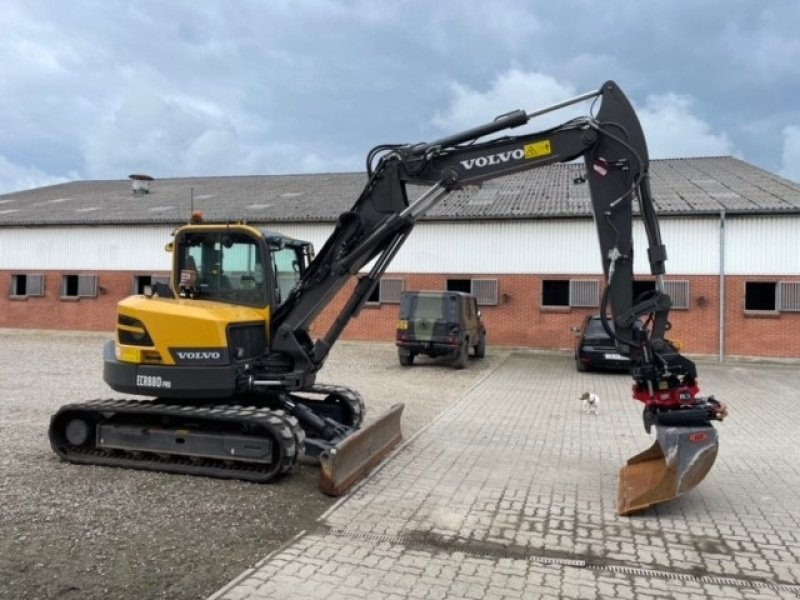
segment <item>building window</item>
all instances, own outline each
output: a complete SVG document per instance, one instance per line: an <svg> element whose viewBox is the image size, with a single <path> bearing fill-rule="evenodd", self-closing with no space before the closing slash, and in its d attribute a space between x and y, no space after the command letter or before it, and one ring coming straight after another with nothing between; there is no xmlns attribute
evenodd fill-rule
<svg viewBox="0 0 800 600"><path fill-rule="evenodd" d="M446 291L455 291L467 293L472 293L471 279L447 279L446 284Z"/></svg>
<svg viewBox="0 0 800 600"><path fill-rule="evenodd" d="M749 281L745 283L745 311L777 311L776 296L777 282L757 282Z"/></svg>
<svg viewBox="0 0 800 600"><path fill-rule="evenodd" d="M651 296L655 289L655 280L634 280L632 292L633 302L637 303Z"/></svg>
<svg viewBox="0 0 800 600"><path fill-rule="evenodd" d="M570 280L543 280L542 285L542 307L569 307L570 295Z"/></svg>
<svg viewBox="0 0 800 600"><path fill-rule="evenodd" d="M135 275L133 278L133 294L138 295L143 295L145 291L145 286L151 286L151 288L155 288L157 286L169 286L169 276L161 275Z"/></svg>
<svg viewBox="0 0 800 600"><path fill-rule="evenodd" d="M371 291L366 301L367 304L380 304L380 285L375 285Z"/></svg>
<svg viewBox="0 0 800 600"><path fill-rule="evenodd" d="M145 287L152 285L152 275L135 275L133 283L133 294L140 295L144 294Z"/></svg>
<svg viewBox="0 0 800 600"><path fill-rule="evenodd" d="M471 292L476 298L478 305L498 305L498 280L494 279L473 279L471 282Z"/></svg>
<svg viewBox="0 0 800 600"><path fill-rule="evenodd" d="M404 279L397 279L381 278L379 285L379 301L383 304L399 304L400 302L401 294L404 288Z"/></svg>
<svg viewBox="0 0 800 600"><path fill-rule="evenodd" d="M599 306L600 294L600 283L596 280L579 280L542 280L542 307L558 307L593 308Z"/></svg>
<svg viewBox="0 0 800 600"><path fill-rule="evenodd" d="M779 282L779 305L778 309L781 311L787 311L791 312L800 311L800 282Z"/></svg>
<svg viewBox="0 0 800 600"><path fill-rule="evenodd" d="M497 305L499 296L498 289L498 280L494 279L447 279L446 286L447 291L454 291L466 293L475 296L479 305Z"/></svg>
<svg viewBox="0 0 800 600"><path fill-rule="evenodd" d="M676 309L689 309L689 301L690 297L689 290L689 280L671 280L669 281L664 281L664 291L670 298L672 303L671 308Z"/></svg>
<svg viewBox="0 0 800 600"><path fill-rule="evenodd" d="M400 279L382 278L372 290L367 300L367 304L399 304L401 294L404 288L404 280Z"/></svg>
<svg viewBox="0 0 800 600"><path fill-rule="evenodd" d="M596 280L571 280L569 283L569 306L574 307L589 307L593 308L599 306L599 282Z"/></svg>
<svg viewBox="0 0 800 600"><path fill-rule="evenodd" d="M98 293L98 277L95 275L77 275L71 274L62 276L61 297L66 298L96 297Z"/></svg>
<svg viewBox="0 0 800 600"><path fill-rule="evenodd" d="M44 296L44 276L40 274L12 274L10 296L18 298L40 296Z"/></svg>
<svg viewBox="0 0 800 600"><path fill-rule="evenodd" d="M745 286L745 311L788 312L795 312L800 311L800 282L762 282L746 281Z"/></svg>

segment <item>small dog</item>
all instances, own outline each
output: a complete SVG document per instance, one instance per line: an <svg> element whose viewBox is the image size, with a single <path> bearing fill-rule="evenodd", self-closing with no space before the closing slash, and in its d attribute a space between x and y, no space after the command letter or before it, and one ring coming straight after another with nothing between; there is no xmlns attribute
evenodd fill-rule
<svg viewBox="0 0 800 600"><path fill-rule="evenodd" d="M580 398L583 403L584 411L586 415L590 414L597 415L599 410L600 398L595 394L588 392L584 392Z"/></svg>

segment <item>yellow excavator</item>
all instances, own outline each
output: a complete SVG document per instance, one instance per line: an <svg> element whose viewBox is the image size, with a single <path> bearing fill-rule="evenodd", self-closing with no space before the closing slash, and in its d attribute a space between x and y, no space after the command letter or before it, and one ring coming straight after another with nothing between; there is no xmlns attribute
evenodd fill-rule
<svg viewBox="0 0 800 600"><path fill-rule="evenodd" d="M635 399L644 404L644 428L657 431L653 447L629 460L621 470L618 511L628 515L689 491L705 477L716 457L719 439L711 421L723 419L726 407L712 397L700 397L694 364L665 339L671 302L663 287L666 257L650 192L646 141L633 108L619 87L611 80L596 90L529 113L518 110L499 116L494 121L431 143L377 145L368 155L366 186L350 210L343 214L317 256L309 243L240 223L204 223L199 216L177 229L167 249L173 256L171 283L119 303L116 338L104 348L104 380L117 392L152 397L146 400L98 400L65 405L51 418L50 439L54 452L70 462L118 466L264 482L285 474L305 455L321 462L321 490L340 495L380 462L401 439L401 404L368 425L362 427L366 406L357 391L315 383L316 375L348 322L356 316L420 217L454 190L512 173L582 158L585 164L606 282L601 305L602 321L621 354L630 357ZM635 201L647 233L650 268L656 279L655 292L633 299L632 215ZM546 113L587 100L600 101L597 113L571 120L552 129L513 136L499 134ZM325 334L312 340L310 325L353 276L359 278L351 295ZM408 200L407 184L430 186L417 199Z"/></svg>

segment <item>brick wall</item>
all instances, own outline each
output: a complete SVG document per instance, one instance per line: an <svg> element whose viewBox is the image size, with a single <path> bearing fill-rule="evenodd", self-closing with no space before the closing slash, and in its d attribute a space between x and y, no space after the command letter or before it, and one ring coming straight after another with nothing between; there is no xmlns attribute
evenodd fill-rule
<svg viewBox="0 0 800 600"><path fill-rule="evenodd" d="M61 299L62 275L68 273L35 271L45 275L44 296L13 299L9 297L13 274L18 272L0 272L0 327L66 330L111 331L115 328L117 302L132 293L134 272L111 272L71 271L67 274L98 274L98 297L71 298Z"/></svg>
<svg viewBox="0 0 800 600"><path fill-rule="evenodd" d="M730 276L726 278L725 337L725 347L729 355L789 357L800 357L800 312L767 313L754 311L745 312L745 281L800 281L800 277L776 277Z"/></svg>
<svg viewBox="0 0 800 600"><path fill-rule="evenodd" d="M542 283L544 279L570 278L570 275L499 275L499 305L481 307L490 344L548 349L573 348L574 340L569 328L580 324L585 316L598 311L590 308L541 308ZM9 298L12 271L0 273L0 327L75 330L111 331L114 327L117 301L131 293L135 272L98 272L100 292L96 298L60 299L62 272L45 273L45 296L19 300ZM800 281L800 277L761 277L727 276L726 280L725 339L725 355L730 356L800 357L800 312L762 313L745 311L745 281ZM719 351L719 278L714 276L690 276L670 275L670 279L686 279L690 281L690 309L672 310L670 317L673 328L668 336L681 342L686 353L716 355ZM343 339L393 341L399 304L366 305L344 331ZM392 278L403 278L407 290L440 290L446 287L447 274L392 274ZM322 336L352 290L353 280L321 314L312 328L315 336Z"/></svg>
<svg viewBox="0 0 800 600"><path fill-rule="evenodd" d="M573 348L574 338L569 327L579 325L586 315L596 313L598 309L582 308L541 308L542 281L548 279L575 278L575 275L500 275L499 280L499 305L481 307L489 344L550 349ZM726 280L725 339L725 356L800 357L800 312L761 313L745 312L745 281L800 281L800 277L772 277L728 276ZM719 353L719 278L715 276L686 276L671 274L669 280L689 280L689 309L673 309L670 314L672 327L667 337L680 342L685 353L715 355ZM398 314L399 305L386 304L377 306L367 305L359 316L350 323L343 333L343 339L362 340L394 340L394 324ZM440 290L446 287L447 275L394 275L390 277L404 278L406 290ZM315 335L322 335L336 311L340 310L353 287L351 284L341 292L315 323ZM580 276L584 280L592 277Z"/></svg>

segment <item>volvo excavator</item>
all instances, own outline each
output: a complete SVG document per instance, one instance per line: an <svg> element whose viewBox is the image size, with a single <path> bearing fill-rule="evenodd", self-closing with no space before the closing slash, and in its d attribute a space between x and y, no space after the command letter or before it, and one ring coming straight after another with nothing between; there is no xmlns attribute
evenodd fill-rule
<svg viewBox="0 0 800 600"><path fill-rule="evenodd" d="M649 184L647 146L638 118L622 90L610 80L599 89L529 113L517 109L481 126L428 143L379 145L367 154L367 183L351 209L340 216L332 233L315 257L311 244L241 223L205 223L199 217L178 228L166 249L172 253L173 266L169 288L124 299L119 305L115 339L104 348L104 380L117 392L151 397L147 399L96 400L63 406L52 418L49 433L52 447L61 458L76 463L108 465L265 482L285 474L303 457L321 462L321 491L333 495L344 493L390 452L401 439L400 422L403 405L397 405L371 424L363 427L364 402L354 390L316 384L316 376L347 323L358 313L420 218L452 191L525 170L582 159L585 165L605 282L600 309L605 327L621 354L630 358L634 398L642 404L646 432L656 429L653 447L627 461L620 473L618 512L626 516L694 489L711 469L719 446L713 422L726 416L725 404L700 395L695 365L665 338L671 301L663 286L666 258ZM647 255L657 285L649 295L633 298L633 206L637 203L649 244ZM588 114L543 131L511 135L507 132L549 112L592 100ZM313 340L310 325L354 276L358 279L349 298L324 335ZM408 184L429 186L418 198L408 199Z"/></svg>

